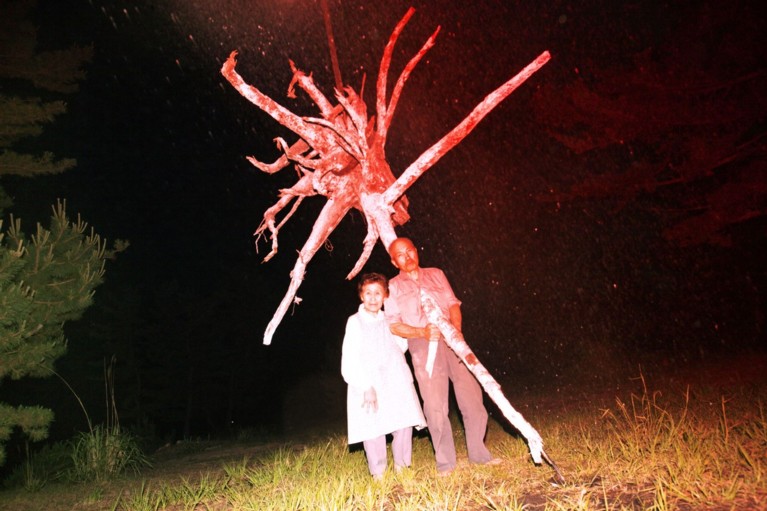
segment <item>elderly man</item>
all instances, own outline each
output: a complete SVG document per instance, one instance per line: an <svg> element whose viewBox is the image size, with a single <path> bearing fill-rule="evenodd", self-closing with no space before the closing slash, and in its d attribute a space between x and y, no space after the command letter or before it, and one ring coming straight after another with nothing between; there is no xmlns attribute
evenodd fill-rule
<svg viewBox="0 0 767 511"><path fill-rule="evenodd" d="M457 330L461 331L462 318L460 304L442 270L435 268L420 268L418 252L411 240L397 237L388 248L392 263L401 272L389 281L390 293L383 307L392 333L408 339L408 344L423 405L424 412L435 453L437 470L442 475L450 473L456 467L456 451L449 416L449 385L451 381L459 408L463 418L469 461L478 464L497 464L500 460L493 458L484 443L488 417L482 398L482 390L475 378L457 356L443 341L437 326L429 323L420 303L420 289L427 291L437 302L443 313Z"/></svg>

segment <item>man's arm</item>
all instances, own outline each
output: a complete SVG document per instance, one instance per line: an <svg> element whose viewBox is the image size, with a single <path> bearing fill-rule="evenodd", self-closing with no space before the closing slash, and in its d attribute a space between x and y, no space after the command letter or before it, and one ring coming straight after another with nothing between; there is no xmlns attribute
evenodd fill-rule
<svg viewBox="0 0 767 511"><path fill-rule="evenodd" d="M402 323L391 323L390 326L390 331L395 335L406 338L428 338L428 332L427 327L415 327Z"/></svg>
<svg viewBox="0 0 767 511"><path fill-rule="evenodd" d="M439 336L439 331L436 325L429 324L424 327L416 327L399 322L390 324L390 331L395 335L406 338L423 338L431 340L438 340Z"/></svg>

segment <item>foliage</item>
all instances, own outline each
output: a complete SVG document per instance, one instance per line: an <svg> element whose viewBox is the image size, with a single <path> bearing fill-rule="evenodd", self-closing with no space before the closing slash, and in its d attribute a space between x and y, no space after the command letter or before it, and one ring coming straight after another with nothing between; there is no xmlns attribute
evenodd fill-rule
<svg viewBox="0 0 767 511"><path fill-rule="evenodd" d="M66 483L101 482L113 479L128 472L136 474L143 468L151 466L151 462L139 447L137 438L129 432L123 431L118 427L99 425L90 431L78 433L73 440L44 445L35 452L30 452L27 442L27 457L3 482L7 488L22 488L27 491L38 492L51 483L61 482Z"/></svg>
<svg viewBox="0 0 767 511"><path fill-rule="evenodd" d="M123 431L118 427L109 427L98 425L88 432L81 432L71 444L72 468L70 474L71 479L78 482L89 481L102 481L111 479L128 471L139 472L142 467L150 466L150 462L139 447L137 439L127 432Z"/></svg>
<svg viewBox="0 0 767 511"><path fill-rule="evenodd" d="M11 218L11 226L5 231L0 230L0 324L0 379L10 378L16 380L25 377L45 377L52 375L53 363L67 351L63 328L65 322L77 319L92 302L94 291L103 279L105 261L116 251L107 251L105 242L79 218L73 222L66 216L65 203L61 202L54 208L50 231L38 224L35 234L28 238L21 229L21 221ZM34 441L46 438L48 425L52 419L52 413L39 407L16 406L0 403L0 442L4 443L9 438L12 428L17 425ZM0 450L0 464L4 458L4 450Z"/></svg>
<svg viewBox="0 0 767 511"><path fill-rule="evenodd" d="M24 234L20 220L11 216L6 228L0 218L0 380L51 376L55 361L65 353L64 323L79 318L92 302L94 291L103 279L105 260L124 248L126 243L118 242L114 250L107 250L106 242L81 219L71 220L67 215L65 201L59 201L54 207L50 224L47 228L38 223L31 237ZM30 20L34 2L22 0L3 3L0 18L0 45L3 57L0 61L0 108L3 114L0 124L0 177L14 175L27 177L62 172L76 164L72 159L57 159L49 152L35 153L29 139L43 134L43 126L67 109L60 96L77 91L77 83L83 76L82 65L90 59L91 49L75 47L58 51L38 51L36 29ZM17 425L32 442L46 438L53 413L41 407L0 402L0 466L5 462L5 445ZM11 200L0 186L0 213L11 205Z"/></svg>
<svg viewBox="0 0 767 511"><path fill-rule="evenodd" d="M764 17L748 14L749 2L735 2L725 7L715 2L695 2L664 11L666 19L673 20L662 33L647 37L614 59L580 62L574 79L558 84L550 83L538 90L535 101L537 120L547 127L550 135L572 152L571 181L544 199L557 202L605 199L616 211L639 199L665 223L663 237L680 246L708 245L733 246L733 227L759 221L767 215L767 168L765 164L765 117L767 105L764 45L758 44L758 34L764 31Z"/></svg>
<svg viewBox="0 0 767 511"><path fill-rule="evenodd" d="M27 457L23 463L14 468L13 472L3 481L4 485L9 488L20 487L30 491L39 491L49 483L62 480L71 466L71 448L66 442L59 442L44 445L38 450L31 452L28 441L26 445Z"/></svg>
<svg viewBox="0 0 767 511"><path fill-rule="evenodd" d="M37 43L37 30L30 18L34 3L28 0L15 0L3 4L3 12L0 18L0 46L3 56L0 60L0 84L4 84L0 95L0 110L3 114L0 124L0 177L8 175L30 176L59 173L73 167L76 162L69 158L57 159L50 151L39 154L23 149L17 151L13 150L19 142L42 133L44 125L53 121L56 116L66 111L66 105L58 96L78 91L78 83L84 76L83 65L92 57L92 48L75 46L63 50L49 51L39 51ZM0 203L0 210L9 205Z"/></svg>
<svg viewBox="0 0 767 511"><path fill-rule="evenodd" d="M75 396L85 414L89 431L80 433L70 442L53 444L53 447L45 446L36 453L30 453L28 441L26 445L26 459L5 484L20 486L32 491L39 490L50 481L60 479L77 482L110 480L128 471L138 472L143 467L151 465L139 445L138 439L133 435L121 430L116 405L114 387L115 380L114 375L115 357L104 368L106 398L108 408L106 423L93 427L90 417L79 396L64 378L54 372Z"/></svg>
<svg viewBox="0 0 767 511"><path fill-rule="evenodd" d="M104 371L107 408L105 424L92 427L88 416L89 431L79 433L71 443L72 467L68 474L70 479L77 482L109 480L128 471L139 473L140 469L151 464L141 449L137 438L120 427L115 397L115 356L105 365Z"/></svg>

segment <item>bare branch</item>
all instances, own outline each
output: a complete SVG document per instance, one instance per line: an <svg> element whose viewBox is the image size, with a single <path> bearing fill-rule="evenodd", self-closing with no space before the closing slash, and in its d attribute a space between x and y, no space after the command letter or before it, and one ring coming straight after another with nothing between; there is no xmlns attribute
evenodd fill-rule
<svg viewBox="0 0 767 511"><path fill-rule="evenodd" d="M270 232L270 236L272 240L272 249L262 262L267 262L278 252L278 236L279 230L293 214L304 198L315 194L312 185L312 175L308 171L292 188L281 190L281 198L272 206L265 211L262 221L258 228L254 233L256 237L256 249L258 249L258 242L268 228ZM296 201L291 209L278 225L275 225L277 214L289 204L295 197Z"/></svg>
<svg viewBox="0 0 767 511"><path fill-rule="evenodd" d="M440 140L427 150L401 174L394 184L385 192L384 199L386 203L391 204L407 190L424 172L430 168L444 155L467 136L486 115L534 73L550 60L550 55L549 51L545 51L521 71L483 99L467 117Z"/></svg>
<svg viewBox="0 0 767 511"><path fill-rule="evenodd" d="M296 299L297 291L303 281L306 267L317 251L324 243L330 234L344 217L351 207L348 201L336 201L330 198L318 216L311 233L299 254L291 274L291 281L288 289L266 329L264 336L263 344L269 345L276 329L290 306Z"/></svg>
<svg viewBox="0 0 767 511"><path fill-rule="evenodd" d="M308 118L305 120L309 123L317 125L332 131L336 138L337 146L356 160L358 161L363 158L362 150L358 147L356 138L342 123L335 123L319 118Z"/></svg>
<svg viewBox="0 0 767 511"><path fill-rule="evenodd" d="M374 219L368 216L368 212L363 206L363 213L365 216L368 226L366 236L363 242L363 250L361 254L350 273L346 277L347 281L353 279L362 269L372 253L373 250L378 239L378 231L376 223ZM391 222L391 216L389 215L388 221Z"/></svg>
<svg viewBox="0 0 767 511"><path fill-rule="evenodd" d="M253 156L245 157L249 162L263 172L271 174L275 173L289 165L291 160L297 156L301 155L311 148L302 140L300 139L284 151L283 155L271 164L266 164L258 160Z"/></svg>
<svg viewBox="0 0 767 511"><path fill-rule="evenodd" d="M394 87L389 104L384 115L379 114L377 126L377 132L382 147L385 146L386 137L404 85L415 67L429 49L434 46L435 41L441 27L438 27L414 57L408 63L403 70Z"/></svg>
<svg viewBox="0 0 767 511"><path fill-rule="evenodd" d="M367 117L367 109L365 104L359 96L350 88L346 88L343 95L340 93L336 94L336 98L343 107L351 122L355 129L358 144L364 144L366 147Z"/></svg>
<svg viewBox="0 0 767 511"><path fill-rule="evenodd" d="M387 97L387 83L388 73L395 44L397 39L415 11L414 7L410 7L403 17L398 23L390 36L384 51L379 69L376 88L376 110L378 121L378 127L377 132L385 134L382 122L385 118L387 114L386 95Z"/></svg>
<svg viewBox="0 0 767 511"><path fill-rule="evenodd" d="M323 116L327 119L333 119L340 111L339 107L333 107L329 101L315 85L311 76L308 76L297 68L292 60L288 60L293 73L293 77L289 85L287 97L295 98L294 85L297 83L304 90L320 109Z"/></svg>
<svg viewBox="0 0 767 511"><path fill-rule="evenodd" d="M378 235L388 252L389 245L397 238L393 224L393 217L394 209L392 205L385 203L382 193L363 193L361 196L361 204L366 216L375 226Z"/></svg>
<svg viewBox="0 0 767 511"><path fill-rule="evenodd" d="M222 67L221 73L240 94L281 124L297 134L313 147L321 151L330 150L333 146L332 140L327 140L327 135L308 126L304 120L261 92L256 88L246 83L240 75L235 71L237 51L233 51Z"/></svg>

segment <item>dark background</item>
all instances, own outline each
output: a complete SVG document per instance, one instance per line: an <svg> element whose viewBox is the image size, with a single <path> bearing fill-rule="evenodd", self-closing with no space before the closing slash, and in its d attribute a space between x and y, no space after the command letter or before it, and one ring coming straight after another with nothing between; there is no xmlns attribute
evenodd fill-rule
<svg viewBox="0 0 767 511"><path fill-rule="evenodd" d="M278 154L271 139L279 135L292 142L296 138L237 94L218 72L231 50L239 50L238 71L253 85L299 115L316 114L305 98L287 99L291 58L330 96L333 78L320 5L312 0L121 1L39 1L40 48L92 43L95 53L79 92L68 99L69 110L35 143L78 161L78 167L59 176L3 181L15 201L14 213L28 223L45 220L57 198L66 198L69 214L79 213L106 239L129 239L131 247L107 266L106 282L97 290L96 303L81 321L68 325L69 352L57 365L97 418L103 413L103 365L114 356L121 421L146 435L164 439L222 434L249 427L269 432L300 430L329 419L343 420L344 387L338 371L345 319L356 310L355 283L343 280L362 250L366 222L357 211L347 217L312 261L298 295L304 300L284 318L270 347L260 345L264 329L287 288L290 270L325 198L308 198L280 234L280 254L264 265L265 243L257 254L252 236L265 209L297 178L290 168L269 177L247 164L246 154L271 162ZM357 90L366 74L366 98L372 98L378 64L391 30L411 4L417 11L398 41L389 82L438 25L442 27L436 43L409 79L389 133L386 156L396 175L463 118L481 99L547 49L554 58L483 120L477 129L427 173L409 191L411 221L397 233L412 237L421 251L421 265L443 267L463 303L465 339L503 385L510 401L530 393L558 392L573 385L601 386L627 380L642 371L668 372L741 353L760 354L764 349L764 221L736 226L733 245L677 247L662 237L663 223L646 199L616 208L613 200L552 201L544 198L571 185L575 175L600 170L551 138L532 110L535 93L544 85L557 87L598 68L630 66L630 54L672 41L700 1L683 9L664 2L490 2L372 2L329 0L343 79ZM57 413L52 438L67 437L86 424L72 396L55 379L5 386L18 400L47 400ZM379 245L364 270L395 274L383 248ZM751 3L741 3L745 16L756 16Z"/></svg>

